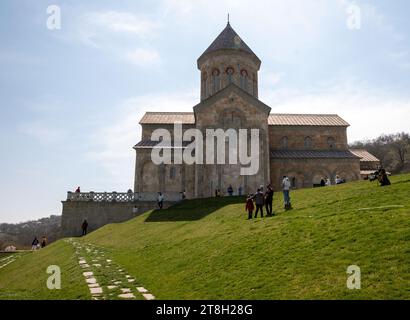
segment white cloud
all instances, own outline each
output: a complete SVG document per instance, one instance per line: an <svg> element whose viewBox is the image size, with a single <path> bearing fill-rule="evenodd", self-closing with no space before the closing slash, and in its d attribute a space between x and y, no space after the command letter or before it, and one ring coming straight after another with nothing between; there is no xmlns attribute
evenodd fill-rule
<svg viewBox="0 0 410 320"><path fill-rule="evenodd" d="M103 11L99 12L94 12L84 15L84 17L86 24L104 28L114 32L131 33L138 36L143 37L151 36L155 31L159 27L157 23L143 16L141 16L127 12L111 11Z"/></svg>
<svg viewBox="0 0 410 320"><path fill-rule="evenodd" d="M53 127L49 124L38 122L34 122L32 123L25 123L19 126L19 131L22 133L29 136L44 145L49 144L53 144L59 142L67 136L63 130L56 127Z"/></svg>
<svg viewBox="0 0 410 320"><path fill-rule="evenodd" d="M370 138L374 138L383 133L391 133L409 130L408 118L410 120L410 101L409 97L399 97L392 93L369 88L366 83L358 81L354 79L343 80L307 88L303 90L284 88L273 91L261 93L261 99L272 107L272 113L324 113L337 114L346 120L351 125L348 130L349 142Z"/></svg>
<svg viewBox="0 0 410 320"><path fill-rule="evenodd" d="M113 108L113 113L111 117L107 117L105 122L100 124L100 129L96 130L95 134L90 137L89 143L92 147L91 151L85 155L87 159L95 163L99 163L108 173L112 177L110 183L113 187L126 190L132 186L134 174L135 156L135 152L132 148L141 138L141 127L138 123L146 111L185 111L190 112L195 104L199 102L195 89L186 93L176 94L160 93L150 94L126 99L117 106Z"/></svg>
<svg viewBox="0 0 410 320"><path fill-rule="evenodd" d="M160 55L156 50L150 49L136 49L136 50L129 52L124 55L125 60L126 60L136 66L141 67L146 67L157 66L161 63L161 59Z"/></svg>

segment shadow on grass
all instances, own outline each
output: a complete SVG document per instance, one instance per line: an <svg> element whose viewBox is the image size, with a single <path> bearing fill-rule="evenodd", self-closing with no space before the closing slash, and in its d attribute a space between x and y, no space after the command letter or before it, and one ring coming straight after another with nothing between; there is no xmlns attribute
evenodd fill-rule
<svg viewBox="0 0 410 320"><path fill-rule="evenodd" d="M152 211L150 215L146 218L145 222L161 222L184 221L192 221L199 220L216 211L228 205L242 203L245 205L245 197L235 196L230 197L197 199L193 200L185 200L166 209L159 210L159 209Z"/></svg>

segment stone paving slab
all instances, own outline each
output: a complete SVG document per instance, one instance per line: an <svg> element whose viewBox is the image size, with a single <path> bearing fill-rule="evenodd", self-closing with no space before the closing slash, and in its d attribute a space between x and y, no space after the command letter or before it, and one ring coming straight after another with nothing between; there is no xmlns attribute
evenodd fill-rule
<svg viewBox="0 0 410 320"><path fill-rule="evenodd" d="M147 300L154 300L155 298L155 296L151 294L147 293L148 294L143 294L143 297Z"/></svg>

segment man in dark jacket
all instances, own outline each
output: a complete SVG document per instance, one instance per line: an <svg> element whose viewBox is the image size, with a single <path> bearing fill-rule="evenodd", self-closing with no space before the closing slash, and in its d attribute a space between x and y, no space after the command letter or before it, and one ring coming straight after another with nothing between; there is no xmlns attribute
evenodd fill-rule
<svg viewBox="0 0 410 320"><path fill-rule="evenodd" d="M82 236L86 235L87 233L88 223L86 219L85 219L82 224Z"/></svg>
<svg viewBox="0 0 410 320"><path fill-rule="evenodd" d="M254 197L255 201L256 209L255 213L255 217L253 218L257 218L258 213L260 210L261 214L261 218L263 218L263 211L264 199L264 195L260 188L259 190L258 188L257 192Z"/></svg>
<svg viewBox="0 0 410 320"><path fill-rule="evenodd" d="M268 185L265 195L266 204L265 204L268 217L273 215L272 204L273 206L273 200L274 192L271 185Z"/></svg>

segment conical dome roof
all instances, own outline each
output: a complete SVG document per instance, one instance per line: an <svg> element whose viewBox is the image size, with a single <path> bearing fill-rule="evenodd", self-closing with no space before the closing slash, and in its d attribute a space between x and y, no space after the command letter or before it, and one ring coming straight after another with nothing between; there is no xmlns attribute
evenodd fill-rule
<svg viewBox="0 0 410 320"><path fill-rule="evenodd" d="M225 28L199 58L198 61L205 55L212 52L220 50L238 50L249 53L255 57L259 62L260 60L256 55L249 47L239 36L231 26L229 22Z"/></svg>

